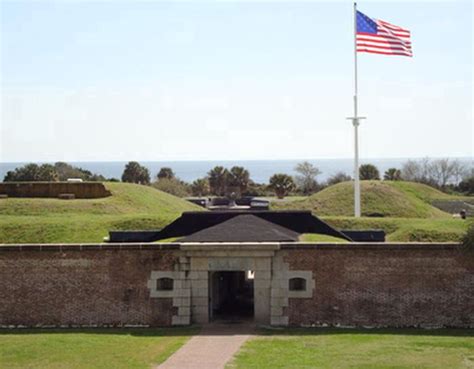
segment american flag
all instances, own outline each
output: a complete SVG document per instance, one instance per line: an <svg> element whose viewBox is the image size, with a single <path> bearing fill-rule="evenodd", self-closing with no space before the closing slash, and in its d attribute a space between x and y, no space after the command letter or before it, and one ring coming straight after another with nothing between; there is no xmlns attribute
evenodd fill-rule
<svg viewBox="0 0 474 369"><path fill-rule="evenodd" d="M373 19L358 11L357 10L356 21L356 48L357 52L363 52L390 55L400 55L412 57L413 56L410 38L410 31L381 20Z"/></svg>

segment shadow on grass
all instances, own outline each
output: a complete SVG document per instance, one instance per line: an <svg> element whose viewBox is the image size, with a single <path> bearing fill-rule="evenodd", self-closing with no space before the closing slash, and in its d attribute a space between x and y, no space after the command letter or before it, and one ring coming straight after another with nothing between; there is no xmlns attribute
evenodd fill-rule
<svg viewBox="0 0 474 369"><path fill-rule="evenodd" d="M155 328L13 328L15 329L4 328L0 329L0 335L19 335L26 334L24 335L39 334L90 334L121 335L127 335L140 337L160 337L183 336L189 336L197 334L200 330L200 326L191 326L187 327L177 327Z"/></svg>
<svg viewBox="0 0 474 369"><path fill-rule="evenodd" d="M254 331L255 334L263 336L295 336L340 335L348 334L375 335L395 335L428 336L465 337L474 337L474 329L457 329L452 328L434 329L406 328L316 328L288 328L266 327L258 326ZM119 335L125 335L149 337L153 336L158 337L192 335L198 334L201 330L202 326L190 326L186 327L143 328L30 328L0 329L0 335L60 334L96 334ZM235 326L235 331L231 329L212 331L212 335L223 336L228 336L241 333L241 328L239 324L232 324L227 327Z"/></svg>
<svg viewBox="0 0 474 369"><path fill-rule="evenodd" d="M295 335L301 336L306 335L341 335L348 334L352 335L356 334L367 335L399 335L422 336L435 336L458 337L474 337L474 329L464 329L452 328L432 329L410 328L328 328L282 328L262 327L257 330L258 334L263 336L282 335L288 336Z"/></svg>

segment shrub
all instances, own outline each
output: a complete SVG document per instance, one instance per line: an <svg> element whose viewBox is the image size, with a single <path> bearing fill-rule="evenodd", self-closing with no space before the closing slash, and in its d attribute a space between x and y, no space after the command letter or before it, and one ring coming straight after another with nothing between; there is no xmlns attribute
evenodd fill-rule
<svg viewBox="0 0 474 369"><path fill-rule="evenodd" d="M168 167L162 167L157 175L158 180L159 179L163 179L164 178L171 179L175 178L175 175L172 169Z"/></svg>
<svg viewBox="0 0 474 369"><path fill-rule="evenodd" d="M474 223L472 223L469 227L466 233L463 237L461 243L462 241L462 246L464 250L469 251L474 251Z"/></svg>
<svg viewBox="0 0 474 369"><path fill-rule="evenodd" d="M359 176L361 180L380 180L380 176L379 171L374 165L370 164L364 164L359 167Z"/></svg>
<svg viewBox="0 0 474 369"><path fill-rule="evenodd" d="M178 197L185 197L190 195L191 191L188 185L182 181L176 178L163 178L151 184L153 187L164 192L171 194Z"/></svg>
<svg viewBox="0 0 474 369"><path fill-rule="evenodd" d="M205 196L209 194L209 183L207 179L208 178L201 178L194 181L191 186L192 194L195 196Z"/></svg>
<svg viewBox="0 0 474 369"><path fill-rule="evenodd" d="M328 181L327 179L327 184L328 186L335 185L335 184L352 180L352 177L343 172L337 172L337 173L329 177Z"/></svg>
<svg viewBox="0 0 474 369"><path fill-rule="evenodd" d="M384 180L389 180L394 181L401 180L401 172L399 169L395 168L390 168L386 170L384 174Z"/></svg>

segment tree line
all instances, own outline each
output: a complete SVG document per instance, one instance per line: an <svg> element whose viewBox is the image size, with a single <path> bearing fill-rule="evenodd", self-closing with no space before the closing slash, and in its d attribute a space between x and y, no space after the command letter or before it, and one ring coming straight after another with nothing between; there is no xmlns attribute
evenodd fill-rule
<svg viewBox="0 0 474 369"><path fill-rule="evenodd" d="M217 166L209 170L205 177L197 179L190 184L177 177L171 167L163 167L152 180L149 169L135 161L131 161L126 164L121 178L122 182L150 185L160 190L180 197L193 196L267 196L273 193L281 198L290 194L311 195L331 185L352 180L352 177L343 172L337 172L323 182L319 181L317 177L322 174L321 170L314 165L306 161L299 163L294 169L297 175L293 176L285 173L277 173L270 177L268 184L260 184L253 181L248 170L241 166L235 166L228 168ZM468 168L458 160L448 159L423 159L419 160L408 160L399 168L389 168L381 176L378 168L372 164L364 164L359 167L359 176L361 180L382 180L393 181L402 180L423 183L447 192L451 191L467 194L474 194L474 171L472 167ZM53 164L44 164L40 165L32 163L8 172L4 178L4 182L17 181L64 181L70 178L80 178L86 181L119 181L113 178L107 179L103 176L63 162L58 162Z"/></svg>
<svg viewBox="0 0 474 369"><path fill-rule="evenodd" d="M7 172L3 180L5 182L41 181L56 182L61 181L65 181L69 178L79 178L85 181L106 181L107 179L103 176L78 167L76 167L64 162L57 162L53 164L43 164L39 165L34 163L30 163Z"/></svg>

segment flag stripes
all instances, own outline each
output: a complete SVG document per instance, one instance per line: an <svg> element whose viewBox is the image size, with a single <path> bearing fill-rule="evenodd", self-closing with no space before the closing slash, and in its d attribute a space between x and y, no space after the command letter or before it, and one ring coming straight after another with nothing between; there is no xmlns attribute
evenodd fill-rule
<svg viewBox="0 0 474 369"><path fill-rule="evenodd" d="M363 52L387 55L395 55L412 56L412 44L410 40L411 35L409 30L403 28L384 21L370 18L357 10L356 52Z"/></svg>

